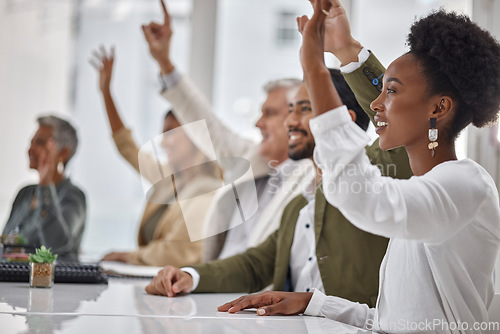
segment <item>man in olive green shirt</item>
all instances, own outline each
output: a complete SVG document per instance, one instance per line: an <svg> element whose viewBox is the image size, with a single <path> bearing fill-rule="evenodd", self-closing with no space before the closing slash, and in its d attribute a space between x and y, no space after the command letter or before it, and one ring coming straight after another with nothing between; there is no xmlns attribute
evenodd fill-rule
<svg viewBox="0 0 500 334"><path fill-rule="evenodd" d="M306 291L310 288L320 289L326 293L369 305L375 306L378 290L378 279L379 267L386 250L387 240L360 230L348 222L338 210L326 202L320 184L314 192L296 197L284 210L280 226L268 239L258 246L238 255L223 260L215 261L180 270L173 267L165 267L153 280L146 290L150 294L173 296L182 292L254 292L263 289L273 282L275 290ZM292 159L312 158L314 143L309 127L309 120L312 116L309 99L304 86L298 92L285 123L289 131L289 154ZM363 67L347 75L346 79L356 87L357 98L363 108L373 121L374 113L368 108L369 104L379 93L379 86L374 85L371 76L383 74L384 69L373 55ZM378 140L366 148L372 163L378 166L384 175L401 178L408 178L411 174L406 151L402 148L384 152L379 149ZM359 119L363 113L354 111L360 106L351 106L348 100L352 93L338 73L332 72L332 79L344 102L350 110L353 120ZM322 177L318 173L317 182Z"/></svg>

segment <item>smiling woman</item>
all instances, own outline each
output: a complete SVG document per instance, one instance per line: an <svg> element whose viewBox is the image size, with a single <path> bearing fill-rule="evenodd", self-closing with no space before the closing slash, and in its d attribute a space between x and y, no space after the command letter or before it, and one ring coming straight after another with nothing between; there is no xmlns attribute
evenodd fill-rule
<svg viewBox="0 0 500 334"><path fill-rule="evenodd" d="M384 76L382 92L370 105L379 124L380 147L385 150L402 146L406 148L415 177L409 180L395 180L381 176L379 171L369 165L363 147L368 138L353 125L333 87L327 87L325 71L321 58L324 44L343 58L356 59L363 47L348 34L348 24L339 1L316 1L314 16L309 20L303 16L298 22L304 38L301 57L308 89L322 94L311 94L317 117L310 122L317 146L315 160L323 172L326 198L332 205L337 206L354 225L369 232L391 238L380 272L381 282L377 308L372 309L335 297L326 297L318 291L313 294L305 314L322 315L363 327L388 332L407 332L413 329L399 324L421 324L440 320L448 324L466 323L469 329L475 323L488 321L487 310L494 296L493 273L500 248L500 212L496 187L491 177L481 166L469 159L457 161L454 142L461 130L470 123L480 127L497 120L500 103L500 44L487 32L476 25L466 16L438 10L418 20L412 25L408 39L410 51L392 62ZM377 185L376 192L342 191L341 183ZM376 62L373 54L364 59L363 71L374 69ZM320 33L325 30L325 19L331 27L327 28L325 44ZM320 11L323 4L330 12L327 18ZM441 327L432 330L447 333L451 330ZM343 172L350 166L354 166L354 173ZM338 48L346 40L349 47Z"/></svg>

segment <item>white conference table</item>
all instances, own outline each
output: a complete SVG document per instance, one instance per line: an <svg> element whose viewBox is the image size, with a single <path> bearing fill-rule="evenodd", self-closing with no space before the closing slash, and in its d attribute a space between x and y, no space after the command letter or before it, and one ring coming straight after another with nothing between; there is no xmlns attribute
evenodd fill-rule
<svg viewBox="0 0 500 334"><path fill-rule="evenodd" d="M370 333L361 329L324 318L304 316L257 316L255 311L244 311L233 314L216 311L218 306L243 294L193 294L172 298L148 295L143 291L149 280L140 280L111 278L108 285L100 284L71 284L57 283L50 289L29 288L28 283L12 283L0 282L0 334L23 333L146 333L150 334L161 333L313 333Z"/></svg>

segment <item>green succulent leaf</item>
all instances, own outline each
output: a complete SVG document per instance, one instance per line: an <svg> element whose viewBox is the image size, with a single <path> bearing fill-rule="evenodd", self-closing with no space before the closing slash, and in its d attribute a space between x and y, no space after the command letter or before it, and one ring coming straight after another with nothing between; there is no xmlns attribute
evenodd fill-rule
<svg viewBox="0 0 500 334"><path fill-rule="evenodd" d="M51 248L46 248L43 244L41 247L36 249L34 254L30 254L29 259L30 262L41 263L52 263L57 259L58 255L51 252Z"/></svg>

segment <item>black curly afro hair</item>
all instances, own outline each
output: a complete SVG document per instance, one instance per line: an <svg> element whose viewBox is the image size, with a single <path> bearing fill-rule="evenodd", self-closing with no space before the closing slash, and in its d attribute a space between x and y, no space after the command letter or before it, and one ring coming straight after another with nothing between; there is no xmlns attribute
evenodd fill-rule
<svg viewBox="0 0 500 334"><path fill-rule="evenodd" d="M423 66L425 75L429 81L429 96L444 94L451 96L457 104L456 115L448 132L449 140L455 139L463 128L472 122L478 128L494 122L498 119L498 113L500 109L500 44L487 32L471 21L469 17L451 12L446 12L442 9L416 21L412 26L407 40L411 53L417 57Z"/></svg>

